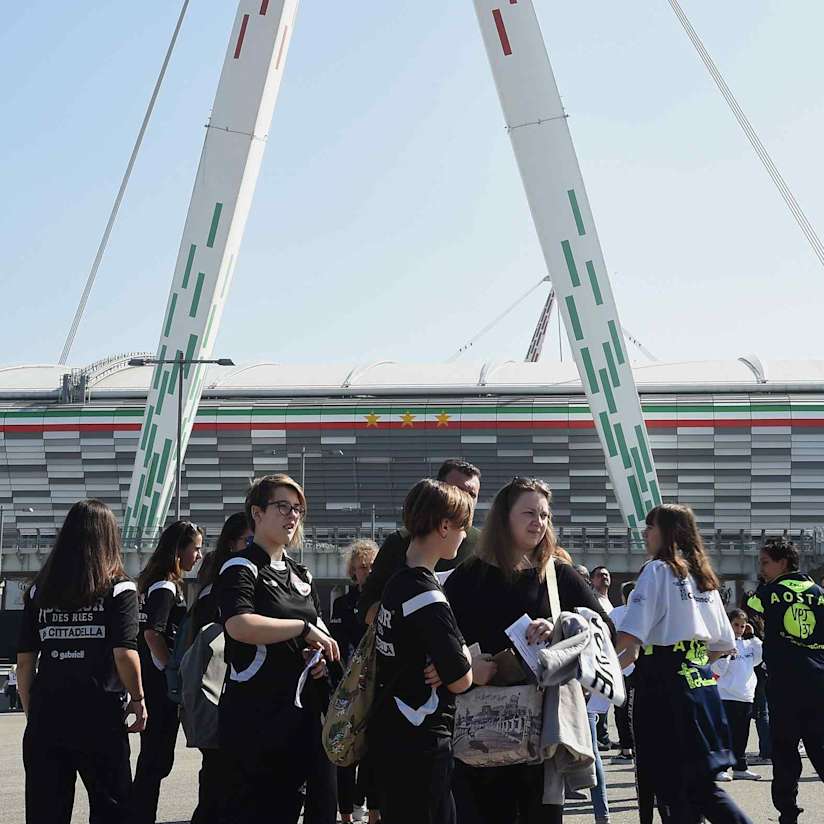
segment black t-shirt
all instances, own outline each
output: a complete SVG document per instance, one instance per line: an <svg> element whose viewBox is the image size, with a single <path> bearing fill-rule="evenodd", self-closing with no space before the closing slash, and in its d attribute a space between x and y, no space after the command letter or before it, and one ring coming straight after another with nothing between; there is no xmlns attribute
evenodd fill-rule
<svg viewBox="0 0 824 824"><path fill-rule="evenodd" d="M454 722L455 696L444 686L463 677L471 667L463 652L464 641L445 595L433 573L422 567L404 567L387 582L377 620L377 692L379 702L369 725L370 738L390 747L402 746L423 752L436 739L451 737ZM437 690L427 686L424 677L424 668L433 662L443 683Z"/></svg>
<svg viewBox="0 0 824 824"><path fill-rule="evenodd" d="M234 639L227 628L225 654L228 667L226 686L220 702L221 741L227 741L224 735L243 737L264 739L270 736L288 737L298 723L294 706L295 691L305 664L302 652L307 643L299 637L287 641L265 645L247 644ZM320 614L318 595L308 570L286 555L273 566L269 554L253 542L248 548L232 556L220 570L218 598L221 618L225 625L232 617L243 614L255 614L271 618L305 620L324 629ZM301 695L304 708L319 714L325 695L325 683L309 678Z"/></svg>
<svg viewBox="0 0 824 824"><path fill-rule="evenodd" d="M38 607L36 582L25 596L22 622L18 642L18 653L39 653L39 663L32 687L30 721L42 722L54 735L64 734L68 740L79 733L86 741L90 731L106 727L120 731L123 726L126 692L115 667L113 652L114 648L137 649L138 611L136 586L131 580L114 581L106 594L87 607L71 610Z"/></svg>
<svg viewBox="0 0 824 824"><path fill-rule="evenodd" d="M546 581L539 578L537 569L528 569L516 572L508 581L501 569L474 557L456 569L445 582L444 589L463 635L469 645L478 643L483 653L494 655L512 645L504 630L525 613L533 619L552 617ZM585 579L570 565L557 562L555 566L561 609L572 612L576 607L586 607L600 613L614 636L613 625L598 601L594 591Z"/></svg>
<svg viewBox="0 0 824 824"><path fill-rule="evenodd" d="M186 614L186 602L178 587L173 581L163 580L151 584L145 594L140 595L140 641L139 648L144 668L150 664L158 670L164 669L153 655L145 640L144 634L147 629L153 630L163 637L170 652L173 652L178 629Z"/></svg>
<svg viewBox="0 0 824 824"><path fill-rule="evenodd" d="M815 683L819 691L824 683L824 590L808 576L797 572L790 572L760 586L747 604L764 618L764 639L763 656L771 683L785 681L791 682L800 688L809 681Z"/></svg>
<svg viewBox="0 0 824 824"><path fill-rule="evenodd" d="M359 613L365 616L370 607L381 601L384 588L391 577L406 564L406 554L412 538L406 529L393 532L386 538L374 560L372 569L362 589L358 604ZM440 572L453 569L472 555L480 534L477 528L469 527L465 538L460 545L455 559L440 559L436 566L436 571Z"/></svg>
<svg viewBox="0 0 824 824"><path fill-rule="evenodd" d="M357 587L352 587L347 593L335 599L332 606L330 621L330 628L332 635L339 645L342 664L346 665L363 637L366 627L357 608L360 592Z"/></svg>

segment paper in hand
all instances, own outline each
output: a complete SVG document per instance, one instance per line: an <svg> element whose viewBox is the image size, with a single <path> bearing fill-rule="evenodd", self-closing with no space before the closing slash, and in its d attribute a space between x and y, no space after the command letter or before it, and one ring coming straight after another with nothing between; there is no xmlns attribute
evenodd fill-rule
<svg viewBox="0 0 824 824"><path fill-rule="evenodd" d="M514 647L527 667L531 670L537 681L540 681L541 671L541 666L538 654L539 650L547 646L546 642L531 644L527 642L526 633L532 619L525 613L504 631L512 642Z"/></svg>
<svg viewBox="0 0 824 824"><path fill-rule="evenodd" d="M320 661L322 657L322 650L316 650L312 656L308 660L306 665L299 678L295 694L294 702L295 706L302 709L301 694L311 671Z"/></svg>

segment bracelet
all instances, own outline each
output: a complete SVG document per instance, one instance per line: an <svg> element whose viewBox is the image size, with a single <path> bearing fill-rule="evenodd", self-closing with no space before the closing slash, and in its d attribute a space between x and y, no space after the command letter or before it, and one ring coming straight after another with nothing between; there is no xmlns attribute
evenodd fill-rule
<svg viewBox="0 0 824 824"><path fill-rule="evenodd" d="M130 696L131 699L129 703L139 703L144 701L145 700L145 696L141 695L142 696L136 697Z"/></svg>
<svg viewBox="0 0 824 824"><path fill-rule="evenodd" d="M308 621L304 619L303 622L303 628L298 637L304 640L313 627Z"/></svg>

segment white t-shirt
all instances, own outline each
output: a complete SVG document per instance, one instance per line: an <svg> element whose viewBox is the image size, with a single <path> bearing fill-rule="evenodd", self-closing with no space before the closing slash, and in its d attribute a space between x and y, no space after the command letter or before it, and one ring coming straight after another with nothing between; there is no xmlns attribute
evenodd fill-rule
<svg viewBox="0 0 824 824"><path fill-rule="evenodd" d="M17 686L17 675L15 670L10 670L8 676L8 684L11 686Z"/></svg>
<svg viewBox="0 0 824 824"><path fill-rule="evenodd" d="M620 631L622 628L622 622L627 611L628 607L625 605L621 605L614 608L610 615L610 617L615 627L616 631ZM635 668L634 662L622 670L625 677L631 675Z"/></svg>
<svg viewBox="0 0 824 824"><path fill-rule="evenodd" d="M608 597L608 596L600 594L596 591L596 596L601 606L606 614L610 616L614 608Z"/></svg>
<svg viewBox="0 0 824 824"><path fill-rule="evenodd" d="M730 650L735 647L735 636L717 590L702 593L691 575L684 579L679 579L664 561L654 560L645 565L630 597L627 611L621 622L621 630L638 638L643 645L671 646L681 641L698 640L706 642L710 650L719 651Z"/></svg>
<svg viewBox="0 0 824 824"><path fill-rule="evenodd" d="M722 700L737 701L748 703L753 703L757 683L757 679L754 670L762 661L762 643L757 637L750 639L736 639L736 656L731 658L726 657L716 660L712 666L713 672L720 676L717 681L720 696Z"/></svg>

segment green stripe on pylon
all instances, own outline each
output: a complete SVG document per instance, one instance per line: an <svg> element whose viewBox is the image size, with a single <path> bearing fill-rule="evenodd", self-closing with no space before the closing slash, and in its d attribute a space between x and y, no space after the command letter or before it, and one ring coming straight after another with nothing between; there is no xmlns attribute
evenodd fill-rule
<svg viewBox="0 0 824 824"><path fill-rule="evenodd" d="M190 317L194 318L197 314L200 298L205 279L205 273L199 271L197 278L189 313Z"/></svg>
<svg viewBox="0 0 824 824"><path fill-rule="evenodd" d="M164 326L164 336L168 337L173 319L177 300L177 294L175 291L171 296L168 314Z"/></svg>
<svg viewBox="0 0 824 824"><path fill-rule="evenodd" d="M182 288L187 288L193 264L196 248L196 244L191 244L185 269L182 284Z"/></svg>
<svg viewBox="0 0 824 824"><path fill-rule="evenodd" d="M599 418L607 445L608 452L611 457L615 457L618 453L610 422L607 414L603 412L599 413Z"/></svg>
<svg viewBox="0 0 824 824"><path fill-rule="evenodd" d="M597 393L599 390L597 379L593 365L592 359L588 347L582 347L580 351L584 366L590 386L591 393Z"/></svg>
<svg viewBox="0 0 824 824"><path fill-rule="evenodd" d="M652 464L645 436L643 427L637 424L634 428L635 433L638 440L639 448L646 472L652 472Z"/></svg>
<svg viewBox="0 0 824 824"><path fill-rule="evenodd" d="M662 500L658 486L655 480L650 480L649 483L653 499L654 504L657 506L661 505Z"/></svg>
<svg viewBox="0 0 824 824"><path fill-rule="evenodd" d="M592 261L586 261L586 267L589 279L596 305L603 305L603 299L600 288L596 272Z"/></svg>
<svg viewBox="0 0 824 824"><path fill-rule="evenodd" d="M161 373L164 367L162 363L158 363L156 367L152 384L152 389L157 389ZM167 348L164 343L160 348L158 358L159 361L165 360Z"/></svg>
<svg viewBox="0 0 824 824"><path fill-rule="evenodd" d="M138 529L142 531L145 525L148 512L148 508L144 505L140 507L140 513L138 521Z"/></svg>
<svg viewBox="0 0 824 824"><path fill-rule="evenodd" d="M642 464L638 448L636 447L631 447L631 452L637 476L640 483L641 489L644 493L648 492L648 486Z"/></svg>
<svg viewBox="0 0 824 824"><path fill-rule="evenodd" d="M197 335L193 334L190 334L188 339L186 352L185 355L185 360L189 361L193 358L198 339ZM191 367L191 364L184 364L184 376L188 380Z"/></svg>
<svg viewBox="0 0 824 824"><path fill-rule="evenodd" d="M169 396L173 395L177 387L178 381L178 373L179 365L178 360L182 354L181 350L177 350L175 356L175 361L172 367L169 378L167 389Z"/></svg>
<svg viewBox="0 0 824 824"><path fill-rule="evenodd" d="M631 514L628 514L627 520L631 528L636 529L637 527L637 521L635 516Z"/></svg>
<svg viewBox="0 0 824 824"><path fill-rule="evenodd" d="M137 494L135 500L135 507L134 514L136 515L139 507L143 489L145 481L145 473L141 473L137 490Z"/></svg>
<svg viewBox="0 0 824 824"><path fill-rule="evenodd" d="M218 227L223 204L218 201L215 206L206 246L212 248L213 247Z"/></svg>
<svg viewBox="0 0 824 824"><path fill-rule="evenodd" d="M637 482L634 476L631 473L628 477L628 482L635 507L637 516L639 521L644 520L646 515L643 509L643 504Z"/></svg>
<svg viewBox="0 0 824 824"><path fill-rule="evenodd" d="M611 414L615 414L617 412L617 408L607 372L605 369L600 369L598 373L601 381L607 403L608 410Z"/></svg>
<svg viewBox="0 0 824 824"><path fill-rule="evenodd" d="M583 333L574 298L572 296L568 296L564 299L566 304L570 318L575 339L579 341L583 339Z"/></svg>
<svg viewBox="0 0 824 824"><path fill-rule="evenodd" d="M564 240L561 245L573 286L576 287L580 286L580 279L575 262L569 241Z"/></svg>
<svg viewBox="0 0 824 824"><path fill-rule="evenodd" d="M620 386L620 380L610 344L605 341L602 345L611 379L614 387Z"/></svg>
<svg viewBox="0 0 824 824"><path fill-rule="evenodd" d="M617 326L613 320L609 320L608 325L617 360L619 364L623 365L625 361L620 338L617 331Z"/></svg>
<svg viewBox="0 0 824 824"><path fill-rule="evenodd" d="M615 434L618 442L623 464L626 469L630 469L632 465L631 459L621 424L617 422L614 426Z"/></svg>
<svg viewBox="0 0 824 824"><path fill-rule="evenodd" d="M159 414L162 412L162 408L166 392L166 389L169 376L169 371L164 371L162 378L160 387L157 398L156 413Z"/></svg>
<svg viewBox="0 0 824 824"><path fill-rule="evenodd" d="M144 450L152 422L154 411L154 407L150 405L148 409L146 420L143 429L143 436L141 440L140 448Z"/></svg>
<svg viewBox="0 0 824 824"><path fill-rule="evenodd" d="M585 229L576 194L573 188L567 191L567 193L579 236L585 236Z"/></svg>
<svg viewBox="0 0 824 824"><path fill-rule="evenodd" d="M154 493L152 500L151 508L149 514L149 522L153 525L156 521L156 517L157 511L160 501L160 491Z"/></svg>
<svg viewBox="0 0 824 824"><path fill-rule="evenodd" d="M163 449L161 454L159 470L159 476L164 479L167 467L171 451L172 443L172 439L165 439Z"/></svg>
<svg viewBox="0 0 824 824"><path fill-rule="evenodd" d="M157 424L153 424L151 428L144 459L144 467L148 465L149 460L151 459L153 452L153 448L157 432Z"/></svg>
<svg viewBox="0 0 824 824"><path fill-rule="evenodd" d="M158 455L154 454L152 457L151 463L148 474L145 493L147 497L151 495L153 489L159 461Z"/></svg>

